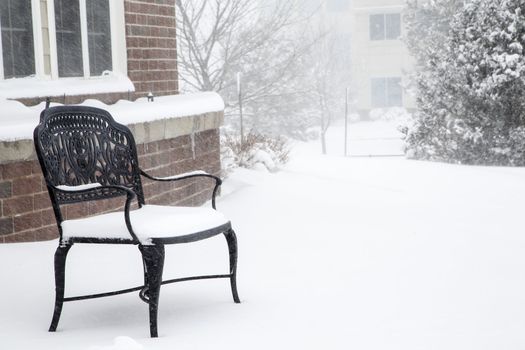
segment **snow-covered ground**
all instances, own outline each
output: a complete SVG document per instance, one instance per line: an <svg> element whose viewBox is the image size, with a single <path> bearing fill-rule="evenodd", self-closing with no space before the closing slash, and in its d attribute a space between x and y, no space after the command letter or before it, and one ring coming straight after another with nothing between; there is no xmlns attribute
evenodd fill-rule
<svg viewBox="0 0 525 350"><path fill-rule="evenodd" d="M282 171L275 173L239 170L227 179L217 207L231 218L239 238L239 288L242 304L233 304L227 280L189 282L162 287L161 294L158 339L149 339L147 307L135 294L65 304L58 333L47 333L54 301L52 263L56 242L0 245L0 349L68 350L153 349L378 349L508 350L525 348L525 227L521 198L525 198L525 168L472 167L413 161L398 157L342 158L343 129L339 126L330 131L329 156L320 156L318 143L296 144L291 161ZM69 295L139 285L142 277L139 252L135 247L77 245L69 252L67 290ZM203 242L167 248L166 277L227 271L227 247L221 236ZM390 122L352 124L355 138L368 136L391 127ZM399 152L400 143L373 147L352 140L353 150L362 154Z"/></svg>

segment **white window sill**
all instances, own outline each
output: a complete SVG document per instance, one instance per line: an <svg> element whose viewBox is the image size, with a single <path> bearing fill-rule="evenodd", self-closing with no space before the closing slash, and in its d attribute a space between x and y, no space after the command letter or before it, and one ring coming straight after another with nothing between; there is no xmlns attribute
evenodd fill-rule
<svg viewBox="0 0 525 350"><path fill-rule="evenodd" d="M46 97L87 95L96 94L108 93L131 92L135 91L134 85L127 76L114 73L102 76L86 78L81 77L75 78L68 78L52 79L45 77L34 77L16 78L0 80L0 97L11 99Z"/></svg>

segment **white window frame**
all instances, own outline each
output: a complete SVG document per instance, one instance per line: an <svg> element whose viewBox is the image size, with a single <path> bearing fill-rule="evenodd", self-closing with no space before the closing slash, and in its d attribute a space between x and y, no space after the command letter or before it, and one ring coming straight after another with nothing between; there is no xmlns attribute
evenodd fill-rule
<svg viewBox="0 0 525 350"><path fill-rule="evenodd" d="M68 86L75 86L74 92L65 90L64 93L70 92L72 95L85 94L134 91L134 87L127 75L127 57L124 8L124 0L109 0L112 65L112 76L90 76L86 0L79 0L81 23L81 33L83 64L83 77L58 77L58 64L54 4L54 0L47 0L47 14L49 38L50 72L46 75L44 65L44 47L42 29L41 9L40 0L31 0L31 6L33 25L33 32L35 63L35 74L27 77L12 79L5 79L4 74L2 46L0 34L0 95L9 98L26 98L48 96L55 96L54 91L62 89L62 82L67 82ZM30 93L26 88L29 84L33 85ZM106 82L112 82L108 86Z"/></svg>
<svg viewBox="0 0 525 350"><path fill-rule="evenodd" d="M34 45L35 57L35 75L40 76L44 75L44 52L43 43L42 30L41 11L40 0L32 0L32 8L33 30Z"/></svg>
<svg viewBox="0 0 525 350"><path fill-rule="evenodd" d="M2 43L1 26L1 21L0 24L0 80L4 80L4 72L3 55L3 51L2 47L3 47Z"/></svg>

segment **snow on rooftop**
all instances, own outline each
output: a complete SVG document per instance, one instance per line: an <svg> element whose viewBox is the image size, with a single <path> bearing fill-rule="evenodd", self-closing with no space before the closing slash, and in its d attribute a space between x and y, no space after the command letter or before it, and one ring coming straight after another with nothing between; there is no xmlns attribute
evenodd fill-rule
<svg viewBox="0 0 525 350"><path fill-rule="evenodd" d="M134 101L121 100L112 105L107 105L100 101L91 99L84 101L81 105L96 107L109 111L117 122L125 124L132 124L162 119L196 115L205 113L221 111L224 109L224 102L218 94L213 92L204 92L192 94L176 95L155 97L153 102L148 102L147 98L141 98ZM0 141L10 141L26 139L32 139L32 133L39 120L40 113L45 107L45 101L35 106L28 107L17 101L10 100L0 97ZM53 107L61 104L52 103Z"/></svg>

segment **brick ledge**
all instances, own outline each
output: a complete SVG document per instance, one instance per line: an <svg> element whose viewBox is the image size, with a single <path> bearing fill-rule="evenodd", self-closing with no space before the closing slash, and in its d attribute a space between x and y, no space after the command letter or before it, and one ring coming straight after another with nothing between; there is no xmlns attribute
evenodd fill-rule
<svg viewBox="0 0 525 350"><path fill-rule="evenodd" d="M216 111L196 115L161 119L150 121L131 124L128 125L134 136L137 144L153 142L185 135L189 135L203 131L217 129L223 124L224 118L224 111ZM13 141L0 141L0 164L5 164L14 162L34 160L37 159L32 140L17 140Z"/></svg>

